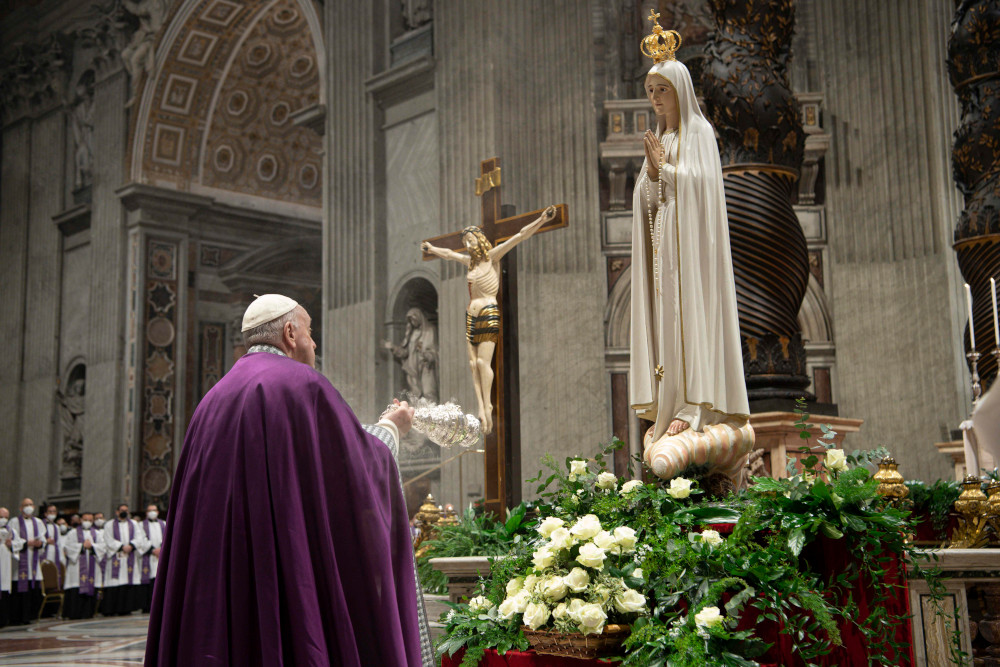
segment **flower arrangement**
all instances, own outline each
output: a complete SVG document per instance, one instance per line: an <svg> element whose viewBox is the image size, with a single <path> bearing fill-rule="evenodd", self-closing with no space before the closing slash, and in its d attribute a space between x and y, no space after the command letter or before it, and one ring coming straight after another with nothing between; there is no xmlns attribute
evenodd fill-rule
<svg viewBox="0 0 1000 667"><path fill-rule="evenodd" d="M892 609L891 560L906 556L914 568L921 557L905 540L911 527L905 511L883 504L870 473L882 451L848 453L833 446L835 432L822 428L825 457L803 448L800 463L783 479L758 478L749 490L723 499L708 499L692 475L650 484L619 478L605 468L604 457L619 443L589 459L571 458L559 465L550 457L543 460L550 472L534 479L540 499L535 523L526 522L506 557L493 561L491 578L482 580L480 594L467 604L455 605L445 620L446 634L438 648L449 655L464 647L463 667L477 665L485 649L524 650L529 644L524 632L536 629L593 636L612 623L630 622L630 634L619 652L625 665L752 667L762 662L780 662L778 648L806 664L846 664L842 655L846 632L863 638L867 658L857 664L903 664L906 648L895 635L901 619ZM836 542L850 563L834 576L811 565L810 556ZM867 595L869 613L860 612L857 595ZM934 574L917 572L934 587Z"/></svg>
<svg viewBox="0 0 1000 667"><path fill-rule="evenodd" d="M634 560L637 543L635 529L622 525L607 531L595 514L586 514L570 525L562 518L549 516L537 525L536 530L544 540L533 552L530 567L524 573L509 580L505 587L506 596L499 606L498 614L506 620L519 620L532 631L548 626L565 633L600 634L609 621L628 622L647 612L647 601L644 595L628 585L626 578L641 586L641 573L636 577L637 564ZM598 479L599 488L611 489L608 478ZM609 474L612 484L618 479Z"/></svg>

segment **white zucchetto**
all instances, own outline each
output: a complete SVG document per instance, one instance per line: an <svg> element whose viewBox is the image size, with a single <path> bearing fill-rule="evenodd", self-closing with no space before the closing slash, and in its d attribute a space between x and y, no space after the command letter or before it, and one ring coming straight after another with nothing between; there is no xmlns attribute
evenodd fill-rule
<svg viewBox="0 0 1000 667"><path fill-rule="evenodd" d="M249 305L243 317L241 332L245 332L282 316L293 310L299 304L291 298L277 294L266 294L258 297Z"/></svg>

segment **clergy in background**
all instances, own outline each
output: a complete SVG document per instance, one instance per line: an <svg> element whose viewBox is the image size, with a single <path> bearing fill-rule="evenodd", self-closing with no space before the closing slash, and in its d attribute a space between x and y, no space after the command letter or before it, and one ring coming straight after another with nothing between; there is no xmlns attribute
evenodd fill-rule
<svg viewBox="0 0 1000 667"><path fill-rule="evenodd" d="M264 294L246 309L242 330L248 351L204 397L193 414L177 467L170 499L170 522L159 561L147 638L146 665L339 666L412 666L424 663L418 619L413 558L406 512L394 459L384 440L366 430L327 379L313 368L316 353L307 312L289 297ZM382 437L407 434L413 411L407 407L390 413Z"/></svg>
<svg viewBox="0 0 1000 667"><path fill-rule="evenodd" d="M0 628L4 627L10 623L10 609L12 574L12 556L11 549L13 540L11 529L8 525L9 521L9 510L5 507L0 507Z"/></svg>
<svg viewBox="0 0 1000 667"><path fill-rule="evenodd" d="M95 613L97 592L103 585L103 574L99 565L106 553L103 531L94 527L92 514L86 511L82 516L80 525L69 531L64 542L64 551L66 556L64 617L71 619L92 618Z"/></svg>
<svg viewBox="0 0 1000 667"><path fill-rule="evenodd" d="M164 521L159 518L159 507L154 504L149 504L146 509L146 516L141 523L145 540L139 551L141 559L140 588L140 596L141 608L144 613L149 613L151 604L153 587L157 575L159 558L166 526Z"/></svg>
<svg viewBox="0 0 1000 667"><path fill-rule="evenodd" d="M58 524L58 508L54 505L50 504L46 506L45 517L45 545L42 559L51 561L56 564L57 568L58 577L60 585L62 584L62 574L64 563L62 544L62 535L60 532ZM45 615L50 616L54 615L55 611L51 607Z"/></svg>
<svg viewBox="0 0 1000 667"><path fill-rule="evenodd" d="M107 558L103 599L101 605L101 613L106 616L118 616L127 615L141 606L138 596L138 586L140 579L137 550L143 546L145 539L140 525L129 516L129 506L123 502L117 509L117 516L105 524L103 531Z"/></svg>
<svg viewBox="0 0 1000 667"><path fill-rule="evenodd" d="M12 584L11 611L11 624L29 624L37 615L42 601L41 586L42 577L41 564L44 555L46 530L42 521L34 516L35 507L31 498L24 498L21 504L21 515L8 525L12 531L11 550L14 558L12 575L14 580Z"/></svg>

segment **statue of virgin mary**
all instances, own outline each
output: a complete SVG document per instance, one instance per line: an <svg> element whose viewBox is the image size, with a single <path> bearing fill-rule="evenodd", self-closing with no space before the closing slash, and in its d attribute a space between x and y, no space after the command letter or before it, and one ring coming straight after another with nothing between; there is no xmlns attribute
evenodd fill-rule
<svg viewBox="0 0 1000 667"><path fill-rule="evenodd" d="M653 33L643 41L643 51L655 60L645 79L645 90L657 117L657 128L644 136L646 158L634 189L631 304L630 403L640 417L655 423L644 438L648 463L652 446L663 443L690 452L656 474L671 478L693 462L731 469L754 444L743 368L736 296L720 158L713 129L700 110L688 69L673 57L681 38L675 31L662 31L654 13L649 19L655 23ZM715 447L715 461L692 450ZM711 444L727 433L729 442L722 447Z"/></svg>

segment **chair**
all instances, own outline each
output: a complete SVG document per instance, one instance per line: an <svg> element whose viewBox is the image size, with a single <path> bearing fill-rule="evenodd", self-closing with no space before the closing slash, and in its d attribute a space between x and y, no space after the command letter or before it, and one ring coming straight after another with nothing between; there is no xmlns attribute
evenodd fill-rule
<svg viewBox="0 0 1000 667"><path fill-rule="evenodd" d="M42 578L42 589L43 599L39 609L38 620L41 620L42 614L47 604L58 600L59 606L56 617L62 616L64 602L64 592L59 582L59 571L57 565L53 562L49 560L43 560L41 564Z"/></svg>

